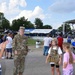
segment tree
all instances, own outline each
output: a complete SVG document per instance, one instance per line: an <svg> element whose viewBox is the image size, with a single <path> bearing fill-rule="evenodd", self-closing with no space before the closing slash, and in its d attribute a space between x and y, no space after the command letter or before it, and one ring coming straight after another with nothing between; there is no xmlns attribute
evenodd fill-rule
<svg viewBox="0 0 75 75"><path fill-rule="evenodd" d="M43 29L43 23L41 19L39 18L35 18L35 21L34 22L36 26L36 29Z"/></svg>
<svg viewBox="0 0 75 75"><path fill-rule="evenodd" d="M48 25L45 25L44 24L43 29L52 29L52 26Z"/></svg>
<svg viewBox="0 0 75 75"><path fill-rule="evenodd" d="M2 27L2 22L4 15L1 11L0 13L0 30Z"/></svg>
<svg viewBox="0 0 75 75"><path fill-rule="evenodd" d="M69 24L65 24L65 31L66 33L72 30L71 29L71 28ZM61 25L58 29L58 31L63 31L63 25Z"/></svg>
<svg viewBox="0 0 75 75"><path fill-rule="evenodd" d="M2 22L2 28L5 29L10 29L10 23L5 17Z"/></svg>
<svg viewBox="0 0 75 75"><path fill-rule="evenodd" d="M17 31L21 25L22 26L23 26L28 29L29 28L34 28L34 25L29 21L27 21L29 20L24 18L26 17L21 17L21 18L13 20L12 23L12 27L11 25L12 30L13 30Z"/></svg>
<svg viewBox="0 0 75 75"><path fill-rule="evenodd" d="M30 21L26 21L24 24L25 28L29 29L32 28L34 29L34 26Z"/></svg>
<svg viewBox="0 0 75 75"><path fill-rule="evenodd" d="M19 25L17 24L17 20L13 20L12 22L11 29L15 31L17 31L19 29Z"/></svg>
<svg viewBox="0 0 75 75"><path fill-rule="evenodd" d="M5 29L10 29L10 22L4 17L4 13L1 13L0 11L0 28Z"/></svg>
<svg viewBox="0 0 75 75"><path fill-rule="evenodd" d="M4 13L0 12L0 20L4 17Z"/></svg>

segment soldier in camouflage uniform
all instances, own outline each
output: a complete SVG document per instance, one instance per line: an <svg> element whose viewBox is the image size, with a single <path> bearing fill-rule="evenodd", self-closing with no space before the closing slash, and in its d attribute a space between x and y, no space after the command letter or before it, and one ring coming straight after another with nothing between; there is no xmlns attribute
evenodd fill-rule
<svg viewBox="0 0 75 75"><path fill-rule="evenodd" d="M24 68L25 58L28 52L27 39L27 38L28 37L24 36L24 32L25 28L24 27L20 27L19 32L14 38L13 40L12 47L14 55L14 74L12 75L23 75Z"/></svg>

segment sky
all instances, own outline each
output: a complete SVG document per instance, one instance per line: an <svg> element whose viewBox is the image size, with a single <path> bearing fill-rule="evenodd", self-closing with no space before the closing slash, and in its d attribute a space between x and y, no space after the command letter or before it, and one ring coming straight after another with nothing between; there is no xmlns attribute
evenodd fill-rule
<svg viewBox="0 0 75 75"><path fill-rule="evenodd" d="M5 17L11 22L13 21L11 20L17 19L24 16L25 18L29 20L33 23L34 23L35 18L40 18L42 21L44 25L48 25L46 24L50 25L55 29L56 29L60 26L62 25L60 24L64 24L62 23L68 20L75 19L75 0L0 0L0 12L3 12Z"/></svg>

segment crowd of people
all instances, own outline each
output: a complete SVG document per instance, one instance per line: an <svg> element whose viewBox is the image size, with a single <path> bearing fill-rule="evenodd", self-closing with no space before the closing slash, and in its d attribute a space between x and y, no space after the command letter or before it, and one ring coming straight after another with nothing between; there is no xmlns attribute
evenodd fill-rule
<svg viewBox="0 0 75 75"><path fill-rule="evenodd" d="M75 55L73 51L75 50L75 41L71 42L71 38L70 35L67 39L67 42L64 42L64 40L62 36L60 35L57 36L57 38L51 38L49 34L48 33L47 37L44 38L44 48L43 55L46 56L47 56L46 59L46 63L50 63L51 67L51 70L52 74L50 75L55 75L55 66L56 68L57 75L74 75L73 72L74 74L73 63L75 63ZM59 67L60 69L60 65L62 65L63 63L62 71L64 72L61 74Z"/></svg>
<svg viewBox="0 0 75 75"><path fill-rule="evenodd" d="M69 35L67 38L67 42L64 42L64 40L62 36L60 35L59 35L55 38L50 37L49 33L47 36L48 37L45 37L43 41L44 41L44 48L43 55L46 56L46 63L50 63L51 69L52 74L50 75L56 75L54 74L56 69L57 75L75 75L73 74L74 70L73 67L73 63L75 63L75 56L74 52L75 48L75 39L72 43L71 38ZM27 38L24 34L25 27L24 29L24 27L20 27L18 34L14 36L12 32L10 31L5 35L3 37L3 34L0 38L0 58L11 59L15 58L14 59L14 70L13 75L18 75L16 74L21 75L23 75L24 70L25 58L28 52ZM40 41L37 40L36 44L36 48L39 48ZM61 74L60 69L60 65L62 65L63 63L62 72L63 70L63 74Z"/></svg>
<svg viewBox="0 0 75 75"><path fill-rule="evenodd" d="M5 41L6 43L6 47L5 45L4 53L2 57L2 58L11 59L12 59L12 42L13 36L13 32L9 31L7 34L3 35L1 35L0 40L0 48L1 50Z"/></svg>
<svg viewBox="0 0 75 75"><path fill-rule="evenodd" d="M3 36L2 35L0 41L1 43L0 43L0 58L13 59L14 58L14 71L13 71L13 75L23 75L23 72L24 72L24 64L25 64L25 58L28 52L28 46L27 46L27 37L24 35L24 30L26 29L24 27L21 27L19 28L19 31L17 35L15 35L15 37L13 38L13 33L12 32L8 32L9 33ZM12 54L14 54L12 55ZM3 57L2 56L3 56ZM13 56L13 57L12 57Z"/></svg>

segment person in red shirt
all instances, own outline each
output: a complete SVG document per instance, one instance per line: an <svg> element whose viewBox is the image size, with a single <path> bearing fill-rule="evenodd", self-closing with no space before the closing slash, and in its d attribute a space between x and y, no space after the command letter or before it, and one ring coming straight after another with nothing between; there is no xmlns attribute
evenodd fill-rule
<svg viewBox="0 0 75 75"><path fill-rule="evenodd" d="M62 50L63 38L61 34L59 34L58 38L57 36L58 44L58 45L61 49Z"/></svg>

